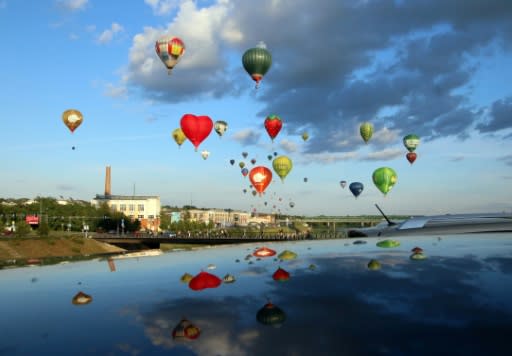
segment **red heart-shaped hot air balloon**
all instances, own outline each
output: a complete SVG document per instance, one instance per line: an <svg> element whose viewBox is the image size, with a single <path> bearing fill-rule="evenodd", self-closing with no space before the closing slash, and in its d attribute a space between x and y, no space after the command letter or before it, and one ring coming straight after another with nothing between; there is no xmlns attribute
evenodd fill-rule
<svg viewBox="0 0 512 356"><path fill-rule="evenodd" d="M206 116L196 116L192 114L186 114L182 116L180 122L180 126L183 132L187 138L191 141L195 148L195 151L197 151L199 144L203 141L208 137L211 132L213 128L213 122L210 117Z"/></svg>
<svg viewBox="0 0 512 356"><path fill-rule="evenodd" d="M222 282L220 278L214 275L207 272L202 271L189 281L189 288L197 291L202 290L208 288L215 288L219 286Z"/></svg>
<svg viewBox="0 0 512 356"><path fill-rule="evenodd" d="M290 276L289 272L288 272L283 269L279 267L274 273L273 275L273 279L277 281L287 281L290 277Z"/></svg>
<svg viewBox="0 0 512 356"><path fill-rule="evenodd" d="M265 127L267 132L272 140L273 141L280 131L282 127L282 120L276 115L270 115L265 119L264 124Z"/></svg>
<svg viewBox="0 0 512 356"><path fill-rule="evenodd" d="M258 166L251 169L249 173L249 177L254 189L259 193L260 197L272 180L272 172L266 167L262 166Z"/></svg>
<svg viewBox="0 0 512 356"><path fill-rule="evenodd" d="M413 164L417 157L417 154L414 152L408 152L406 155L407 160L411 163L409 164Z"/></svg>

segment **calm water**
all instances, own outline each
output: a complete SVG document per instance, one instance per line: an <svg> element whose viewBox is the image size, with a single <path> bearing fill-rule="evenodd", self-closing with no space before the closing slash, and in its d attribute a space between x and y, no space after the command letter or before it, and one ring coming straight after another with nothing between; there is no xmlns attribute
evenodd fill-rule
<svg viewBox="0 0 512 356"><path fill-rule="evenodd" d="M512 332L512 234L487 234L458 236L399 238L401 246L385 250L376 246L377 239L361 239L367 244L353 244L354 240L303 241L264 244L278 252L289 249L299 256L293 261L276 261L273 256L259 260L244 258L262 244L251 244L167 253L161 256L116 260L113 273L105 259L48 266L0 270L0 355L428 355L509 355ZM233 284L221 284L218 288L193 291L179 279L186 272L194 275L202 270L215 274L221 278L229 272L237 279ZM287 318L280 326L264 325L256 320L256 313L269 299L285 312ZM173 340L172 331L182 318L188 319L200 329L200 336L194 340ZM92 303L85 305L75 305L70 301L79 290L92 296ZM271 276L279 266L291 273L291 278L285 282L275 282ZM410 261L411 249L416 246L422 247L428 259L421 261ZM383 265L379 271L371 271L366 267L370 259L376 259ZM208 264L215 264L215 269L207 269Z"/></svg>

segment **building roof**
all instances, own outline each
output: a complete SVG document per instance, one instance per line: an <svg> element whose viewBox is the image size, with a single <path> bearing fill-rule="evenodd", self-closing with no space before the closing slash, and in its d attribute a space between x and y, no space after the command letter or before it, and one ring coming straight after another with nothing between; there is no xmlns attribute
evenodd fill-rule
<svg viewBox="0 0 512 356"><path fill-rule="evenodd" d="M138 200L155 199L159 199L159 196L144 196L124 195L100 195L98 193L94 199L97 200Z"/></svg>

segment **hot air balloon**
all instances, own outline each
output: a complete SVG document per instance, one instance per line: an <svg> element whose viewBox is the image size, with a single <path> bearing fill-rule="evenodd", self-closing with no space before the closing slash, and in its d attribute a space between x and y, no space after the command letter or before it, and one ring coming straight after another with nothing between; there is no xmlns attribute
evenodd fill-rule
<svg viewBox="0 0 512 356"><path fill-rule="evenodd" d="M83 116L81 112L77 110L73 109L69 109L69 110L64 111L62 115L62 119L64 123L72 133L80 126L83 121Z"/></svg>
<svg viewBox="0 0 512 356"><path fill-rule="evenodd" d="M242 175L245 177L249 174L249 170L245 167L241 170Z"/></svg>
<svg viewBox="0 0 512 356"><path fill-rule="evenodd" d="M186 140L187 139L181 127L176 129L172 132L172 136L175 141L178 145L180 147Z"/></svg>
<svg viewBox="0 0 512 356"><path fill-rule="evenodd" d="M243 158L247 158L248 154L247 152L242 152L242 154Z"/></svg>
<svg viewBox="0 0 512 356"><path fill-rule="evenodd" d="M390 191L397 181L397 176L396 172L392 169L388 167L383 167L376 169L373 173L372 178L374 183L381 192L385 195Z"/></svg>
<svg viewBox="0 0 512 356"><path fill-rule="evenodd" d="M245 166L245 163L243 162L239 162L239 166L242 170Z"/></svg>
<svg viewBox="0 0 512 356"><path fill-rule="evenodd" d="M244 68L251 77L256 83L256 88L258 88L260 82L269 69L272 63L272 58L270 52L266 49L266 45L261 41L256 47L250 49L245 52L242 58L242 63Z"/></svg>
<svg viewBox="0 0 512 356"><path fill-rule="evenodd" d="M231 165L234 165L235 161L234 159L231 159L230 162Z"/></svg>
<svg viewBox="0 0 512 356"><path fill-rule="evenodd" d="M226 131L228 127L228 126L227 122L221 120L217 120L214 125L214 129L219 136L221 137Z"/></svg>
<svg viewBox="0 0 512 356"><path fill-rule="evenodd" d="M202 271L189 281L189 288L197 291L202 290L208 288L215 288L219 286L222 282L220 278L214 275L207 272Z"/></svg>
<svg viewBox="0 0 512 356"><path fill-rule="evenodd" d="M343 181L340 181L340 185L342 188L346 188L345 187L347 183L345 180L341 180Z"/></svg>
<svg viewBox="0 0 512 356"><path fill-rule="evenodd" d="M303 182L308 182L308 178L306 177L305 176L303 180L305 181Z"/></svg>
<svg viewBox="0 0 512 356"><path fill-rule="evenodd" d="M258 194L256 190L253 190L252 193L253 196L256 196ZM255 208L254 211L256 210Z"/></svg>
<svg viewBox="0 0 512 356"><path fill-rule="evenodd" d="M406 158L412 166L412 164L413 164L417 157L417 154L414 152L409 152L406 154Z"/></svg>
<svg viewBox="0 0 512 356"><path fill-rule="evenodd" d="M277 152L273 152L274 157L275 157L279 154Z"/></svg>
<svg viewBox="0 0 512 356"><path fill-rule="evenodd" d="M251 161L251 164L255 165L254 164L256 163L256 159L252 158L254 159L251 159L250 163Z"/></svg>
<svg viewBox="0 0 512 356"><path fill-rule="evenodd" d="M261 166L256 167L252 168L249 174L249 178L254 188L259 194L261 196L270 183L272 179L272 172L267 167Z"/></svg>
<svg viewBox="0 0 512 356"><path fill-rule="evenodd" d="M295 203L294 202L290 202L289 205L292 209L295 205Z"/></svg>
<svg viewBox="0 0 512 356"><path fill-rule="evenodd" d="M187 284L192 280L194 276L188 273L184 273L180 278L180 281L183 283L187 283Z"/></svg>
<svg viewBox="0 0 512 356"><path fill-rule="evenodd" d="M265 119L264 124L266 130L272 141L273 141L280 131L282 127L282 120L276 115L270 115Z"/></svg>
<svg viewBox="0 0 512 356"><path fill-rule="evenodd" d="M173 339L178 340L192 340L197 339L200 335L200 329L196 326L186 319L182 319L178 324L173 330L172 335Z"/></svg>
<svg viewBox="0 0 512 356"><path fill-rule="evenodd" d="M205 150L204 149L201 153L202 158L205 160L209 157L210 153L209 151Z"/></svg>
<svg viewBox="0 0 512 356"><path fill-rule="evenodd" d="M270 325L277 326L283 323L286 318L286 314L281 309L270 302L266 303L257 313L256 317L259 322L265 325Z"/></svg>
<svg viewBox="0 0 512 356"><path fill-rule="evenodd" d="M91 303L93 298L89 295L80 291L72 298L72 304L77 305L83 305Z"/></svg>
<svg viewBox="0 0 512 356"><path fill-rule="evenodd" d="M243 190L244 195L247 191L247 189L243 189Z"/></svg>
<svg viewBox="0 0 512 356"><path fill-rule="evenodd" d="M349 185L349 188L352 193L355 197L356 198L361 194L364 188L363 184L359 182L354 182Z"/></svg>
<svg viewBox="0 0 512 356"><path fill-rule="evenodd" d="M274 159L272 164L274 170L284 183L284 178L288 175L291 170L293 166L292 162L290 158L286 156L279 156Z"/></svg>
<svg viewBox="0 0 512 356"><path fill-rule="evenodd" d="M197 151L199 144L203 141L208 137L211 132L213 127L213 123L210 117L206 116L196 116L192 114L186 114L181 117L180 124L181 128L186 137L191 141L195 148L195 151Z"/></svg>
<svg viewBox="0 0 512 356"><path fill-rule="evenodd" d="M408 134L410 135L406 135L403 139L403 143L406 148L409 152L414 152L419 144L420 144L420 137L414 134Z"/></svg>
<svg viewBox="0 0 512 356"><path fill-rule="evenodd" d="M303 141L307 141L309 137L309 134L306 132L304 132L301 137L302 137Z"/></svg>
<svg viewBox="0 0 512 356"><path fill-rule="evenodd" d="M373 124L372 124L369 122L365 122L360 125L360 134L363 139L365 142L366 143L369 141L373 134Z"/></svg>
<svg viewBox="0 0 512 356"><path fill-rule="evenodd" d="M168 70L168 74L171 74L173 68L178 62L185 52L185 44L180 38L168 35L164 35L157 40L155 45L155 49L157 54Z"/></svg>
<svg viewBox="0 0 512 356"><path fill-rule="evenodd" d="M267 158L269 161L272 160L273 156L272 155L268 155Z"/></svg>
<svg viewBox="0 0 512 356"><path fill-rule="evenodd" d="M277 257L282 260L284 261L288 260L292 260L297 258L297 254L295 252L288 250L284 250L284 251L280 253Z"/></svg>

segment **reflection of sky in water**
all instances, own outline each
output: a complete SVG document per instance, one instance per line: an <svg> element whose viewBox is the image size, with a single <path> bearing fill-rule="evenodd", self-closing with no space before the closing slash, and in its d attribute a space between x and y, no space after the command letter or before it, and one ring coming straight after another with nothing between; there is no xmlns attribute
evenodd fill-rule
<svg viewBox="0 0 512 356"><path fill-rule="evenodd" d="M0 321L0 355L72 354L153 355L309 355L364 354L404 355L413 354L495 354L508 347L507 339L512 326L512 234L490 234L464 236L399 238L401 247L390 249L376 248L377 239L364 239L368 244L354 245L352 240L311 241L272 243L266 245L279 253L286 249L296 252L299 258L289 261L275 261L274 257L244 260L260 244L253 244L168 253L160 256L135 259L115 260L116 272L111 272L105 259L41 267L24 268L0 271L2 317ZM217 265L215 270L207 270L221 278L228 273L235 275L236 283L196 292L178 280L186 272L195 275L202 269L206 271L209 264ZM268 298L286 312L287 320L279 328L262 325L256 321L256 314ZM184 316L202 329L199 339L189 342L177 342L171 338L171 331ZM80 290L93 296L93 303L83 306L71 305L71 298ZM291 273L291 280L280 283L272 280L272 274L280 266ZM422 247L429 259L422 261L410 261L410 250L416 246ZM365 267L370 259L378 259L383 267L378 271L370 271ZM311 263L317 268L308 270Z"/></svg>

